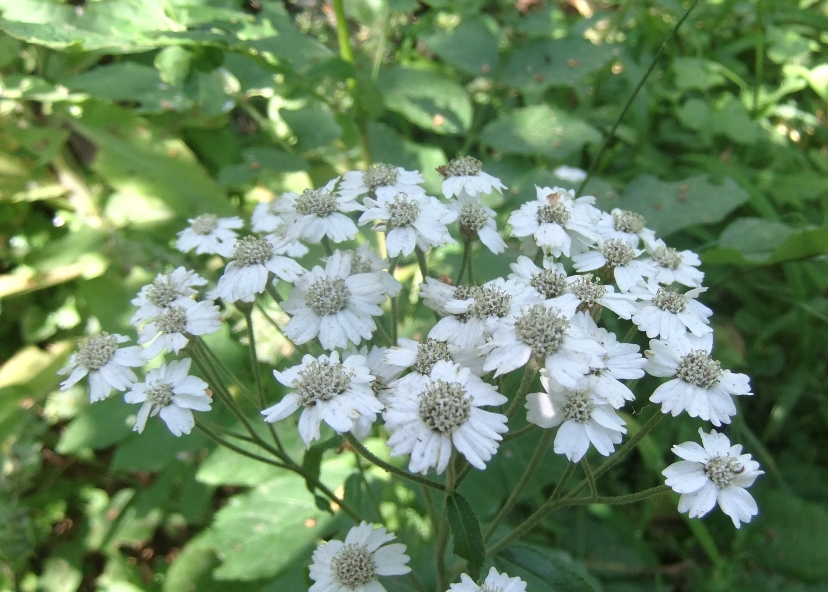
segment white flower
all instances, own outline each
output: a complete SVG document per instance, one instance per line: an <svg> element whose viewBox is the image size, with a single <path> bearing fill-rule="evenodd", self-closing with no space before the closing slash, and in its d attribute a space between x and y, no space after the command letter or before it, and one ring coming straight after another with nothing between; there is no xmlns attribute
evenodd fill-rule
<svg viewBox="0 0 828 592"><path fill-rule="evenodd" d="M195 250L196 254L216 254L226 257L232 256L233 250L233 244L237 234L232 230L243 227L243 222L240 217L220 218L212 214L204 214L188 220L191 226L179 232L176 247L180 252L188 252Z"/></svg>
<svg viewBox="0 0 828 592"><path fill-rule="evenodd" d="M693 441L673 446L672 451L683 460L670 465L661 473L667 478L665 484L681 495L678 508L679 512L688 512L691 519L707 514L716 504L732 519L735 527L739 528L742 522L747 523L758 513L758 507L746 488L752 485L757 476L764 474L749 454L741 454L742 445L731 446L728 437L713 430L708 434L699 429L703 447Z"/></svg>
<svg viewBox="0 0 828 592"><path fill-rule="evenodd" d="M471 287L467 286L454 286L439 279L427 277L424 282L419 285L420 289L419 296L424 305L438 313L441 317L451 314L445 309L445 305L454 298L455 293L459 288L463 295Z"/></svg>
<svg viewBox="0 0 828 592"><path fill-rule="evenodd" d="M647 250L651 257L644 260L652 266L653 270L651 276L655 278L658 283L665 285L679 283L689 287L700 287L705 274L696 268L702 263L697 254L689 250L679 251L669 247L660 239L647 246Z"/></svg>
<svg viewBox="0 0 828 592"><path fill-rule="evenodd" d="M481 194L488 194L495 190L501 192L506 189L500 180L482 171L482 162L470 156L465 156L451 160L445 167L438 167L438 172L443 176L442 189L444 195L448 198L456 195L458 196L463 192L470 196L477 196Z"/></svg>
<svg viewBox="0 0 828 592"><path fill-rule="evenodd" d="M497 230L494 211L482 204L478 196L471 196L461 191L454 200L449 201L448 208L456 213L461 235L465 240L477 238L494 254L502 253L507 245Z"/></svg>
<svg viewBox="0 0 828 592"><path fill-rule="evenodd" d="M275 198L267 202L261 202L256 205L251 216L251 227L254 232L267 233L275 232L286 223L279 209L279 198Z"/></svg>
<svg viewBox="0 0 828 592"><path fill-rule="evenodd" d="M391 348L372 346L369 350L368 346L363 346L358 349L353 345L343 352L344 361L354 355L359 355L365 358L369 371L374 377L371 385L373 392L383 403L390 392L390 387L400 376L405 368L386 362L386 352ZM367 431L363 432L355 428L354 435L361 440L367 436ZM366 427L370 428L370 424Z"/></svg>
<svg viewBox="0 0 828 592"><path fill-rule="evenodd" d="M142 344L149 344L144 351L145 359L150 360L163 351L171 352L177 354L189 341L187 335L196 336L211 334L220 330L221 326L219 307L211 301L204 301L196 302L189 299L185 299L159 313L141 330L138 342Z"/></svg>
<svg viewBox="0 0 828 592"><path fill-rule="evenodd" d="M500 573L492 566L482 586L477 585L466 573L461 574L461 583L454 583L450 585L450 592L526 592L527 583L522 580L518 577L510 577L504 573Z"/></svg>
<svg viewBox="0 0 828 592"><path fill-rule="evenodd" d="M609 214L603 212L594 229L604 240L611 239L622 239L633 248L638 248L641 239L646 245L655 240L655 233L650 229L646 228L646 221L644 217L637 213L616 208Z"/></svg>
<svg viewBox="0 0 828 592"><path fill-rule="evenodd" d="M279 255L279 251L284 245L277 242L270 236L261 237L249 236L238 239L234 244L233 254L234 260L229 262L215 289L209 294L212 299L223 298L231 302L241 301L252 302L256 295L264 292L271 272L279 278L289 282L295 281L304 270L293 259Z"/></svg>
<svg viewBox="0 0 828 592"><path fill-rule="evenodd" d="M334 540L324 542L314 551L310 568L310 579L316 582L310 587L309 592L384 592L385 588L377 581L377 576L390 576L407 574L412 570L407 564L410 558L405 554L406 546L400 543L386 544L396 538L383 527L375 527L362 521L358 526L351 528L344 541Z"/></svg>
<svg viewBox="0 0 828 592"><path fill-rule="evenodd" d="M579 183L587 178L587 174L584 170L574 167L564 165L556 168L553 172L554 175L563 180L572 183Z"/></svg>
<svg viewBox="0 0 828 592"><path fill-rule="evenodd" d="M210 411L212 400L206 391L208 384L200 378L189 375L191 360L187 358L162 365L149 371L143 383L135 384L125 396L126 403L142 403L133 430L142 433L149 416L159 415L173 434L177 436L190 433L195 424L192 411Z"/></svg>
<svg viewBox="0 0 828 592"><path fill-rule="evenodd" d="M641 300L637 303L638 311L632 316L632 321L651 338L659 336L666 341L670 341L685 334L687 330L697 336L702 336L713 331L709 324L708 318L713 311L694 299L707 289L703 288L693 289L683 294L670 288L662 287L651 281L646 284L640 283L629 292Z"/></svg>
<svg viewBox="0 0 828 592"><path fill-rule="evenodd" d="M584 251L598 239L598 235L591 229L598 217L598 210L591 205L596 200L591 195L575 199L572 191L561 188L536 187L537 199L524 204L510 215L509 223L512 227L512 236L521 237L532 236L539 247L548 255L558 257L562 254L567 256Z"/></svg>
<svg viewBox="0 0 828 592"><path fill-rule="evenodd" d="M561 295L567 287L567 276L564 266L545 257L542 269L535 265L529 257L520 255L515 263L509 264L513 272L508 275L508 279L518 281L537 290L544 299L550 299Z"/></svg>
<svg viewBox="0 0 828 592"><path fill-rule="evenodd" d="M153 283L142 287L137 296L130 302L139 309L133 315L130 322L134 325L138 325L150 319L170 306L183 300L187 300L197 292L192 287L205 285L207 280L181 266L172 271L157 275Z"/></svg>
<svg viewBox="0 0 828 592"><path fill-rule="evenodd" d="M388 259L381 258L378 254L371 249L369 243L362 243L355 251L351 250L341 251L345 254L351 254L351 273L353 274L373 272L379 274L383 282L385 293L392 297L398 295L402 289L402 284L397 280L387 270L389 263Z"/></svg>
<svg viewBox="0 0 828 592"><path fill-rule="evenodd" d="M523 306L537 303L543 300L537 291L516 281L497 278L481 286L469 286L456 288L454 298L445 304L445 309L451 314L439 320L429 333L429 337L454 343L465 349L472 348L482 339L491 335L500 327L512 324Z"/></svg>
<svg viewBox="0 0 828 592"><path fill-rule="evenodd" d="M435 363L427 381L419 388L396 388L388 398L384 416L386 429L392 433L387 443L391 450L391 456L410 454L409 471L426 474L430 467L435 467L438 475L445 470L451 457L452 444L476 468L483 469L497 449L502 434L508 430L505 416L480 409L481 406L500 405L507 402L507 398L498 393L496 389L457 364L441 360Z"/></svg>
<svg viewBox="0 0 828 592"><path fill-rule="evenodd" d="M469 368L476 376L483 375L482 360L478 352L472 349L464 349L450 342L429 338L425 342L421 343L409 339L399 338L397 347L389 347L385 354L386 363L402 369L410 368L411 372L408 376L416 375L422 380L427 380L435 363L440 360L457 362L460 366Z"/></svg>
<svg viewBox="0 0 828 592"><path fill-rule="evenodd" d="M317 358L309 355L304 356L301 364L287 369L283 372L273 370L274 377L282 384L296 390L284 396L280 402L262 411L264 421L271 423L284 419L303 407L298 426L300 434L307 447L315 440L320 439L320 425L323 421L338 433L350 432L361 421L374 422L383 405L375 396L371 385L375 378L368 370L365 358L359 355L352 355L340 363L339 354L334 351L328 356L322 355Z"/></svg>
<svg viewBox="0 0 828 592"><path fill-rule="evenodd" d="M576 276L571 276L565 279L566 288L562 294L552 299L552 302L568 316L572 316L577 311L590 312L599 307L605 307L617 314L620 318L630 319L638 309L635 304L636 296L629 294L615 292L613 286L601 284L599 278L593 278L592 273Z"/></svg>
<svg viewBox="0 0 828 592"><path fill-rule="evenodd" d="M446 225L456 220L457 214L445 206L435 197L419 194L398 193L391 195L384 193L375 200L366 196L364 201L366 208L359 220L360 224L375 220L380 222L373 229L387 232L386 245L389 257L411 254L417 246L425 252L432 246L440 246L456 242L451 238Z"/></svg>
<svg viewBox="0 0 828 592"><path fill-rule="evenodd" d="M76 352L70 357L68 365L57 372L60 376L72 372L60 385L60 390L66 390L88 375L90 386L90 402L102 401L110 395L112 388L121 391L128 389L138 379L130 368L144 365L143 348L136 346L119 348L117 344L129 341L127 337L117 334L103 332L99 335L89 337L81 341Z"/></svg>
<svg viewBox="0 0 828 592"><path fill-rule="evenodd" d="M554 452L566 455L571 462L578 462L583 458L591 443L601 455L607 456L613 452L615 445L621 442L622 434L626 433L625 422L616 413L612 406L590 390L554 392L550 387L548 378L543 371L541 381L546 392L528 394L526 404L528 421L543 428L549 428L560 425L554 441Z"/></svg>
<svg viewBox="0 0 828 592"><path fill-rule="evenodd" d="M339 191L341 196L353 199L371 192L378 197L384 196L391 197L399 193L404 193L408 195L425 195L425 191L420 185L424 180L419 171L407 171L399 167L381 163L371 165L366 171L352 171L345 173Z"/></svg>
<svg viewBox="0 0 828 592"><path fill-rule="evenodd" d="M604 268L612 273L619 288L622 292L627 292L640 281L654 274L654 269L648 261L635 259L644 252L633 248L623 239L612 238L598 241L597 249L572 256L574 267L579 273Z"/></svg>
<svg viewBox="0 0 828 592"><path fill-rule="evenodd" d="M339 178L334 178L325 187L318 189L307 189L300 195L292 192L284 194L276 203L274 207L284 219L290 223L289 235L316 245L325 237L336 243L355 238L358 231L357 225L344 213L363 210L362 206L352 197L334 194L334 190Z"/></svg>
<svg viewBox="0 0 828 592"><path fill-rule="evenodd" d="M650 349L645 352L648 360L645 370L653 376L666 377L675 376L676 378L661 385L655 390L650 398L652 402L662 404L662 412L675 416L685 409L690 417L698 417L717 426L730 422L730 417L736 414L737 410L731 396L751 395L748 376L722 369L721 364L710 356L713 344L712 333L700 338L687 335L668 341L650 340Z"/></svg>
<svg viewBox="0 0 828 592"><path fill-rule="evenodd" d="M501 326L494 334L489 342L479 349L488 353L484 367L485 371L496 370L495 376L510 372L524 365L533 357L554 376L556 382L569 388L575 388L580 380L594 368L601 368L605 350L599 343L570 322L549 300L523 309L513 324Z"/></svg>
<svg viewBox="0 0 828 592"><path fill-rule="evenodd" d="M373 317L383 314L380 306L387 298L388 283L381 273L373 272L351 274L351 254L336 251L327 259L325 269L316 266L297 279L289 294L289 298L280 305L282 309L293 316L284 329L284 334L295 343L299 345L306 343L318 336L320 344L327 350L345 347L349 341L357 346L364 339L369 339L377 327Z"/></svg>

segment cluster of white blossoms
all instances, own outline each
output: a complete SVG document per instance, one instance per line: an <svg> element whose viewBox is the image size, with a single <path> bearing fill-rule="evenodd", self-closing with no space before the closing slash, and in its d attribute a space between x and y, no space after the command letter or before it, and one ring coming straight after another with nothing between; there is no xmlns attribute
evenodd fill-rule
<svg viewBox="0 0 828 592"><path fill-rule="evenodd" d="M620 410L636 398L631 387L646 374L667 379L649 397L666 414L686 413L720 428L736 414L735 396L751 395L747 376L726 371L712 356L711 310L697 300L705 291L698 255L666 246L636 213L615 208L608 213L596 208L594 196L579 197L561 187L537 187L536 197L513 211L507 220L523 254L514 253L509 276L475 281L472 248L476 240L496 255L510 248L497 228L495 212L484 204L481 195L506 189L500 180L482 171L480 160L463 156L441 167L443 199L427 194L421 173L385 164L346 173L320 188L285 194L256 207L249 222L203 213L178 235L177 249L190 253L225 259L224 271L202 298L197 291L209 282L183 267L161 274L133 300L141 347L118 348L127 338L105 334L85 340L70 361L64 389L89 374L93 401L103 399L114 389L127 390L126 401L142 404L134 428L141 432L149 415L159 414L175 435L191 432L194 412L211 409L206 382L190 375L187 357L150 370L140 384L131 369L161 354L178 356L221 327L220 308L235 305L248 312L258 298L270 298L289 316L281 331L305 354L300 364L276 372L267 392L283 393L273 405L260 411L266 423L281 422L300 410L297 429L308 447L321 437L322 424L361 440L381 421L391 457L407 456L410 473L445 472L455 452L476 469L486 469L525 398L526 420L545 429L556 429L553 450L578 463L592 446L600 455L611 455L627 432ZM696 518L718 504L737 526L758 512L746 488L761 471L741 450L715 431L702 434L704 448L689 442L673 447L682 460L664 471L669 486L682 495L679 508ZM407 572L402 545L383 546L393 536L362 523L341 543L330 543L315 552L311 590L383 590L376 577ZM398 265L413 265L415 253L422 279L411 291L438 319L418 341L397 336L397 306L390 305L404 287L393 275ZM456 281L427 271L427 251L461 242L465 248ZM521 580L492 571L481 588L466 576L452 590L525 590ZM523 371L526 389L518 395L499 391L497 377ZM612 332L609 327L644 333L650 340L646 352ZM310 244L327 252L321 261L307 261ZM360 226L367 226L384 238L358 237ZM527 393L538 370L543 391ZM328 353L313 356L307 348L316 344ZM384 244L388 259L371 246Z"/></svg>

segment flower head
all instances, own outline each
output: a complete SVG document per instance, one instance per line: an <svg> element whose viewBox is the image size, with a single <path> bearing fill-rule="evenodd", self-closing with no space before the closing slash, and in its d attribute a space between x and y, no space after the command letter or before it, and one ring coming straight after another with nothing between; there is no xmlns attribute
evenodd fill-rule
<svg viewBox="0 0 828 592"><path fill-rule="evenodd" d="M478 585L465 573L461 574L461 583L454 583L450 585L450 592L525 592L527 583L522 580L518 577L510 577L504 573L499 573L493 566L482 585Z"/></svg>
<svg viewBox="0 0 828 592"><path fill-rule="evenodd" d="M483 205L480 200L479 196L470 195L461 191L454 200L449 201L448 208L456 212L461 236L466 240L477 238L494 254L502 253L507 245L497 230L494 210Z"/></svg>
<svg viewBox="0 0 828 592"><path fill-rule="evenodd" d="M137 296L130 302L139 309L133 315L131 319L132 325L138 325L150 319L167 308L184 300L188 300L197 293L192 287L205 285L207 280L181 266L172 271L157 275L152 283L141 288Z"/></svg>
<svg viewBox="0 0 828 592"><path fill-rule="evenodd" d="M212 214L204 214L188 220L191 226L179 232L176 247L180 252L189 252L195 250L196 254L217 254L223 257L230 257L233 253L233 246L236 236L234 230L243 227L243 222L240 217L222 218Z"/></svg>
<svg viewBox="0 0 828 592"><path fill-rule="evenodd" d="M705 274L696 268L702 263L697 254L689 250L679 251L666 245L660 238L647 246L647 251L650 255L650 259L645 259L651 266L653 270L652 276L659 283L666 286L677 283L690 287L700 287Z"/></svg>
<svg viewBox="0 0 828 592"><path fill-rule="evenodd" d="M70 358L68 365L58 371L59 375L71 374L60 385L60 390L66 390L88 375L90 386L90 401L95 402L107 398L113 388L120 391L128 389L138 379L130 368L144 365L143 348L136 346L119 348L118 344L130 341L126 336L102 332L101 334L89 337L81 341L76 352Z"/></svg>
<svg viewBox="0 0 828 592"><path fill-rule="evenodd" d="M632 321L651 338L659 336L665 340L672 340L683 335L688 331L697 336L702 336L712 332L708 318L713 311L694 299L707 289L696 288L683 293L671 288L661 287L651 281L646 284L640 283L629 292L640 300L636 305L639 310L632 316Z"/></svg>
<svg viewBox="0 0 828 592"><path fill-rule="evenodd" d="M447 197L458 196L463 193L473 197L482 194L488 194L495 190L502 192L506 188L500 180L482 171L482 162L470 156L464 156L451 160L446 166L437 168L443 178L442 187L443 194Z"/></svg>
<svg viewBox="0 0 828 592"><path fill-rule="evenodd" d="M375 199L365 198L366 209L359 219L360 224L375 220L379 222L374 229L387 232L386 243L389 257L412 254L416 246L425 252L432 246L440 246L456 242L451 238L446 225L454 221L458 215L434 197L416 193L411 194L403 193L390 194L385 193Z"/></svg>
<svg viewBox="0 0 828 592"><path fill-rule="evenodd" d="M420 185L424 180L419 171L407 171L399 167L382 163L372 164L366 171L351 171L344 174L339 190L340 196L352 199L371 193L377 197L392 197L400 192L409 195L425 195L425 191Z"/></svg>
<svg viewBox="0 0 828 592"><path fill-rule="evenodd" d="M354 222L345 213L364 210L354 197L335 193L336 184L340 180L336 177L323 187L318 189L306 189L301 195L290 192L283 195L277 202L274 208L290 226L288 232L292 237L300 239L312 244L318 244L324 236L336 243L352 239L356 236L358 230Z"/></svg>
<svg viewBox="0 0 828 592"><path fill-rule="evenodd" d="M190 299L184 299L158 313L140 332L139 343L144 344L149 344L144 351L144 356L148 361L163 351L171 352L177 354L189 341L189 336L200 336L214 333L221 329L221 325L219 307L211 301L203 301L197 302Z"/></svg>
<svg viewBox="0 0 828 592"><path fill-rule="evenodd" d="M655 233L650 229L646 228L646 221L643 216L635 212L614 208L610 214L603 212L595 227L595 231L605 240L610 239L619 239L624 241L633 248L638 248L641 240L648 244L655 240Z"/></svg>
<svg viewBox="0 0 828 592"><path fill-rule="evenodd" d="M640 281L654 274L653 268L649 261L637 259L643 252L633 247L626 241L620 238L609 238L598 242L598 247L572 257L576 271L583 272L604 269L612 274L621 292L627 292Z"/></svg>

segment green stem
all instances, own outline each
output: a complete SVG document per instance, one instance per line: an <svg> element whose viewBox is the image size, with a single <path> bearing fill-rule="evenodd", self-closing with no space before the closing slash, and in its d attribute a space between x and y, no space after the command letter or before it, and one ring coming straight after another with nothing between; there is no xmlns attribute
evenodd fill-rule
<svg viewBox="0 0 828 592"><path fill-rule="evenodd" d="M467 262L468 284L471 285L476 285L475 281L474 270L473 252L472 251L473 245L473 241L468 241L469 254Z"/></svg>
<svg viewBox="0 0 828 592"><path fill-rule="evenodd" d="M455 468L453 462L449 462L446 474L446 484L445 488L446 496L442 519L439 526L435 546L435 564L439 590L446 590L448 586L446 565L445 558L448 539L448 521L447 516L448 498L453 493L455 486Z"/></svg>
<svg viewBox="0 0 828 592"><path fill-rule="evenodd" d="M757 39L755 62L755 76L756 78L752 100L752 106L751 113L754 118L758 117L759 109L759 96L763 79L764 63L765 25L764 27L764 0L757 0L757 21L759 28Z"/></svg>
<svg viewBox="0 0 828 592"><path fill-rule="evenodd" d="M266 290L271 297L272 297L276 304L280 304L284 300L278 293L274 284L269 280L266 284Z"/></svg>
<svg viewBox="0 0 828 592"><path fill-rule="evenodd" d="M654 69L665 50L670 42L676 34L678 30L699 2L699 0L693 0L693 2L681 18L676 24L658 50L649 67L624 106L620 114L614 123L598 154L591 164L586 176L576 191L576 197L580 195L595 172L617 129L638 94Z"/></svg>
<svg viewBox="0 0 828 592"><path fill-rule="evenodd" d="M454 283L455 286L459 286L462 279L468 263L471 241L465 239L460 269Z"/></svg>
<svg viewBox="0 0 828 592"><path fill-rule="evenodd" d="M252 402L254 401L253 397L246 385L237 377L211 349L201 337L194 340L196 346L207 359L211 363L217 365L232 381L238 388L240 392L246 396Z"/></svg>
<svg viewBox="0 0 828 592"><path fill-rule="evenodd" d="M432 534L436 536L439 526L439 520L433 498L430 489L424 485L420 485L421 490L425 500L427 513L432 526Z"/></svg>
<svg viewBox="0 0 828 592"><path fill-rule="evenodd" d="M590 491L590 493L593 498L597 498L597 489L594 477L589 464L586 456L584 456L581 461L582 468L584 472L586 481L587 481Z"/></svg>
<svg viewBox="0 0 828 592"><path fill-rule="evenodd" d="M355 450L354 455L357 465L358 471L365 487L366 494L371 504L375 511L379 521L384 524L384 520L380 509L380 505L374 494L367 477L361 458Z"/></svg>
<svg viewBox="0 0 828 592"><path fill-rule="evenodd" d="M333 250L331 246L330 242L327 236L323 236L321 240L321 244L327 256L331 256L333 254Z"/></svg>
<svg viewBox="0 0 828 592"><path fill-rule="evenodd" d="M409 481L433 488L441 491L445 491L445 485L415 474L409 473L406 471L388 463L377 457L372 453L350 433L346 433L342 436L356 451L370 462L386 471Z"/></svg>
<svg viewBox="0 0 828 592"><path fill-rule="evenodd" d="M512 402L506 412L508 420L512 419L524 401L533 384L536 375L538 371L538 367L533 358L525 367L524 373L518 390Z"/></svg>
<svg viewBox="0 0 828 592"><path fill-rule="evenodd" d="M246 450L238 446L227 441L208 428L202 421L196 418L196 427L202 431L206 436L220 445L225 447L239 454L266 464L290 470L290 466L282 462L265 457Z"/></svg>
<svg viewBox="0 0 828 592"><path fill-rule="evenodd" d="M569 463L567 467L557 483L555 488L550 496L550 500L558 499L562 494L567 483L571 477L575 470L576 465L573 463Z"/></svg>
<svg viewBox="0 0 828 592"><path fill-rule="evenodd" d="M533 431L539 427L531 423L517 430L508 433L502 438L501 445L508 441L521 437Z"/></svg>
<svg viewBox="0 0 828 592"><path fill-rule="evenodd" d="M555 438L556 431L550 430L546 430L536 448L518 483L514 486L511 493L504 504L495 516L484 535L484 542L488 541L516 503L526 486L534 475L544 456L549 446Z"/></svg>
<svg viewBox="0 0 828 592"><path fill-rule="evenodd" d="M415 247L415 251L420 271L423 277L423 282L428 276L428 267L425 253L418 247Z"/></svg>

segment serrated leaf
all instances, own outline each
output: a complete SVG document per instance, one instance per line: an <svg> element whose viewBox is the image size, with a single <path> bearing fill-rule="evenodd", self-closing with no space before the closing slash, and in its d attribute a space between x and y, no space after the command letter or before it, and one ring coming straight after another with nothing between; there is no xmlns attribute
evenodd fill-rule
<svg viewBox="0 0 828 592"><path fill-rule="evenodd" d="M452 549L454 554L467 560L466 573L476 581L485 560L485 549L478 520L470 504L462 495L455 493L446 498L446 508L448 521L453 541Z"/></svg>
<svg viewBox="0 0 828 592"><path fill-rule="evenodd" d="M529 590L542 590L546 592L601 592L601 586L597 579L592 577L584 567L578 564L565 552L523 544L513 544L498 554L494 559L494 563L497 568L513 577L518 576L527 582Z"/></svg>

